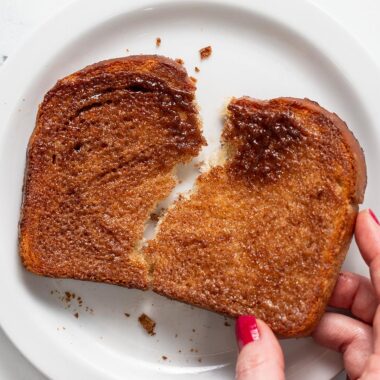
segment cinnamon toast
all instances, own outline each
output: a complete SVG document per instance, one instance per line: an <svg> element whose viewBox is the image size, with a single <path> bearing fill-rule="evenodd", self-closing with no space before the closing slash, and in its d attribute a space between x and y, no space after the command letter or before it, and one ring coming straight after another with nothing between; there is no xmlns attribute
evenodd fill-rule
<svg viewBox="0 0 380 380"><path fill-rule="evenodd" d="M22 212L20 224L20 252L23 263L28 270L40 275L106 282L144 289L148 286L149 265L139 251L145 222L160 200L168 196L176 182L172 172L178 163L183 163L196 156L204 143L194 97L195 87L182 66L170 59L158 56L141 55L104 61L87 67L61 80L48 92L39 108L35 129L28 145Z"/></svg>
<svg viewBox="0 0 380 380"><path fill-rule="evenodd" d="M228 106L223 136L224 161L198 177L195 188L189 197L180 198L169 210L162 221L155 239L143 250L153 264L152 289L159 294L233 317L245 314L253 314L267 323L279 337L294 337L310 335L323 313L351 240L358 206L362 202L366 183L366 171L363 153L358 143L343 121L314 102L305 99L283 98L261 101L245 97L231 100Z"/></svg>
<svg viewBox="0 0 380 380"><path fill-rule="evenodd" d="M364 155L358 143L343 121L314 102L306 99L282 98L265 101L248 98L233 99L227 106L220 163L198 177L193 193L175 202L160 221L156 237L143 247L142 241L144 226L159 201L167 197L176 183L173 173L175 166L197 156L204 143L194 97L195 88L182 65L161 56L131 56L97 63L60 80L46 95L37 115L36 127L29 141L20 227L20 253L25 268L39 275L105 282L141 289L152 289L159 294L233 317L243 314L253 314L267 322L278 336L293 337L309 335L323 313L351 239L359 203L363 201L366 179Z"/></svg>

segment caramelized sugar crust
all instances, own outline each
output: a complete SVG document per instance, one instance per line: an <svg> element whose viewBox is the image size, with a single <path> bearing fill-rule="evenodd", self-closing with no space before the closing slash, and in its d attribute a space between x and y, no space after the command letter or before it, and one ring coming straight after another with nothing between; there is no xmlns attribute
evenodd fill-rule
<svg viewBox="0 0 380 380"><path fill-rule="evenodd" d="M66 277L108 282L142 288L147 288L149 266L138 250L143 234L144 224L158 201L166 197L175 185L175 180L172 174L173 169L178 163L185 162L197 155L203 143L194 96L195 88L182 66L167 58L156 56L131 56L102 62L88 67L61 80L47 93L39 109L35 129L28 147L23 206L20 227L20 252L25 266L32 272L53 277Z"/></svg>

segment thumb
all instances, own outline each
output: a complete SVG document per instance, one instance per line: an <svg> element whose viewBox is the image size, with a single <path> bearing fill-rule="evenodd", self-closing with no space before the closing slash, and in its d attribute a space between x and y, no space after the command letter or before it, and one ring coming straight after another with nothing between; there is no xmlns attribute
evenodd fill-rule
<svg viewBox="0 0 380 380"><path fill-rule="evenodd" d="M285 380L284 365L284 357L279 342L269 327L263 321L259 320L252 316L240 316L236 322L236 335L240 351L237 362L236 369L236 380L265 380L269 379L278 380Z"/></svg>

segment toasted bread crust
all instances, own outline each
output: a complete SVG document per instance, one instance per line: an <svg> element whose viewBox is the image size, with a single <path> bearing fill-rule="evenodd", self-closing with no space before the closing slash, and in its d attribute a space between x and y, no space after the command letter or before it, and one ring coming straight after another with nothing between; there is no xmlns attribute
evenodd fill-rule
<svg viewBox="0 0 380 380"><path fill-rule="evenodd" d="M288 97L283 97L283 101L293 102L302 107L307 107L311 112L320 113L332 122L340 131L346 144L352 153L353 157L354 172L356 173L354 191L352 195L353 197L353 204L361 204L364 200L364 195L367 183L366 164L363 150L358 141L343 120L339 118L337 114L328 111L322 107L317 102L307 99L300 99Z"/></svg>
<svg viewBox="0 0 380 380"><path fill-rule="evenodd" d="M229 157L225 165L215 167L198 178L195 190L189 199L179 200L165 216L155 240L151 241L145 251L154 260L153 289L162 295L234 317L243 314L253 314L266 321L279 337L309 336L323 313L351 239L358 207L357 203L362 200L365 186L365 166L362 151L343 121L311 101L291 98L281 98L263 102L245 97L230 101L223 137Z"/></svg>
<svg viewBox="0 0 380 380"><path fill-rule="evenodd" d="M144 224L158 201L167 196L175 185L172 172L176 164L187 161L197 155L204 141L201 134L194 94L195 88L182 66L167 58L158 56L131 56L101 62L87 67L61 80L48 92L39 108L35 129L29 141L20 227L20 252L25 268L37 274L55 277L65 277L105 282L143 289L147 288L149 265L137 249L143 234Z"/></svg>

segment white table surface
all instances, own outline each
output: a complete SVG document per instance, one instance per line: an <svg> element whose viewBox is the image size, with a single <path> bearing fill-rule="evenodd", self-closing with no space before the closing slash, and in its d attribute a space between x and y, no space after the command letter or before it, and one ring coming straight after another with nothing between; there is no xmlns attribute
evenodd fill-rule
<svg viewBox="0 0 380 380"><path fill-rule="evenodd" d="M17 48L33 29L72 0L0 0L0 71L2 62ZM330 15L356 39L357 39L380 68L380 1L376 0L312 0L316 5ZM37 370L21 355L17 349L9 340L0 327L0 380L46 380L46 377ZM345 375L341 374L335 380L345 380Z"/></svg>

